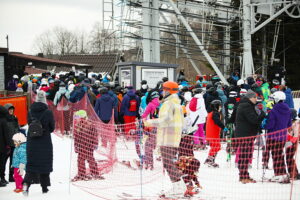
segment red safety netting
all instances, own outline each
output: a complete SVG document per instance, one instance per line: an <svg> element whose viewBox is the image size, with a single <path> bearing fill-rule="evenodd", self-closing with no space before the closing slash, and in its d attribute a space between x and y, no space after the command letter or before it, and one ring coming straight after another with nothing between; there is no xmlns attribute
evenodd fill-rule
<svg viewBox="0 0 300 200"><path fill-rule="evenodd" d="M181 199L185 196L193 196L192 199L279 199L300 199L300 181L295 179L298 172L297 168L300 164L298 142L298 137L286 136L296 134L297 130L283 130L272 133L262 134L255 137L214 139L200 138L201 144L195 145L199 140L191 134L187 135L182 134L179 148L160 146L156 144L157 128L144 128L140 120L127 124L115 124L113 120L106 124L101 121L95 113L86 95L82 100L74 104L61 101L61 109L48 102L49 107L53 110L57 125L55 133L61 136L67 133L73 138L70 180L77 187L102 199L158 199L161 194L175 193L171 189L175 182L177 193L173 199ZM78 116L73 114L81 109L87 113L87 117Z"/></svg>

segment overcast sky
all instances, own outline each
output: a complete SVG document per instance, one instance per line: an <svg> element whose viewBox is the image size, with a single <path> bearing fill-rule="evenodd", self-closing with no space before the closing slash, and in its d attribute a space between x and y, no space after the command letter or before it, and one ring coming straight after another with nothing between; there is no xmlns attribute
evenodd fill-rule
<svg viewBox="0 0 300 200"><path fill-rule="evenodd" d="M6 47L6 35L9 34L9 41L10 51L15 51L32 54L38 53L33 50L33 42L36 36L47 30L51 29L55 26L62 26L72 30L76 30L88 32L92 29L93 24L97 21L101 21L101 0L0 0L0 47Z"/></svg>

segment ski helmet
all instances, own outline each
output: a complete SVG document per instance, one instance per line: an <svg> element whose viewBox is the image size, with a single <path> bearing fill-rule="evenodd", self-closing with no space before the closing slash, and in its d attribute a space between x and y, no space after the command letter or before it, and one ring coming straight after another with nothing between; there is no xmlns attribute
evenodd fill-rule
<svg viewBox="0 0 300 200"><path fill-rule="evenodd" d="M178 84L176 82L170 81L166 81L168 82L163 83L163 90L169 92L171 94L176 94L178 92L179 88Z"/></svg>
<svg viewBox="0 0 300 200"><path fill-rule="evenodd" d="M277 103L281 101L285 101L286 100L286 96L284 92L280 91L276 91L273 95L273 96L275 103Z"/></svg>

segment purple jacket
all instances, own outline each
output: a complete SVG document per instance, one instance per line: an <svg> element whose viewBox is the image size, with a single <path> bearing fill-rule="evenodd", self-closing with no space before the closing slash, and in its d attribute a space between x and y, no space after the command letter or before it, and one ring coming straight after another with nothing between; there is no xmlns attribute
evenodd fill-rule
<svg viewBox="0 0 300 200"><path fill-rule="evenodd" d="M139 97L136 95L134 90L129 90L125 96L124 97L122 101L121 106L120 114L126 116L138 116L139 111L140 101ZM133 112L129 111L129 103L132 98L135 98L137 102L137 107L136 112Z"/></svg>
<svg viewBox="0 0 300 200"><path fill-rule="evenodd" d="M286 103L278 103L274 105L273 108L269 114L267 122L265 129L267 129L270 134L269 138L271 138L274 140L281 141L285 141L287 136L287 130L281 131L278 130L286 129L292 125L291 120L291 114L290 109ZM276 131L280 131L277 133L273 134L271 133Z"/></svg>
<svg viewBox="0 0 300 200"><path fill-rule="evenodd" d="M12 91L16 91L18 82L20 82L16 79L12 79L8 82L7 86L7 90Z"/></svg>

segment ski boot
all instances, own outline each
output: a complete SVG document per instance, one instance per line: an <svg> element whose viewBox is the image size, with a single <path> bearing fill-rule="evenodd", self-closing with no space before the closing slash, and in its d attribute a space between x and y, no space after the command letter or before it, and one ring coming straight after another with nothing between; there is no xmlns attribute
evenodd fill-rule
<svg viewBox="0 0 300 200"><path fill-rule="evenodd" d="M215 163L214 159L216 159L214 157L210 156L205 160L205 163L203 164L209 165L207 166L217 168L220 166L216 163Z"/></svg>
<svg viewBox="0 0 300 200"><path fill-rule="evenodd" d="M196 194L198 193L194 191L194 187L192 186L187 186L187 188L184 194L184 197L191 197Z"/></svg>

